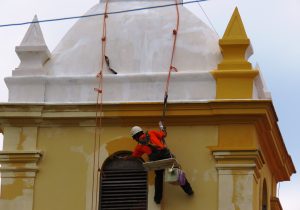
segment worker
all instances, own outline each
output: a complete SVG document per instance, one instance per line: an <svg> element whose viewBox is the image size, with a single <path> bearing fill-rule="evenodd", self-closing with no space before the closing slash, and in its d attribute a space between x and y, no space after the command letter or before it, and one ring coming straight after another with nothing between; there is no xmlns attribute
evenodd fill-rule
<svg viewBox="0 0 300 210"><path fill-rule="evenodd" d="M164 139L167 135L165 127L160 124L160 131L152 130L144 132L141 127L137 126L132 127L131 131L131 135L134 140L138 143L135 148L131 156L131 157L138 158L142 156L145 152L148 156L150 161L154 161L171 158L172 156L171 152L167 147L165 143ZM155 191L154 200L158 205L161 202L163 193L163 186L164 170L155 170ZM186 178L181 187L185 193L191 196L194 193L189 183Z"/></svg>

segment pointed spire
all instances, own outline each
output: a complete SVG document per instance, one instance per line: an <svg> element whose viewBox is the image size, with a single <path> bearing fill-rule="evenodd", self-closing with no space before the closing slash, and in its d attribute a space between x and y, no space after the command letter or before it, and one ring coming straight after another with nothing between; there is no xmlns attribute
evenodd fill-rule
<svg viewBox="0 0 300 210"><path fill-rule="evenodd" d="M46 60L50 58L50 53L48 48L45 42L41 28L38 22L37 14L35 15L32 22L27 31L20 45L15 48L16 52L21 62L18 68L17 68L12 72L13 76L36 75L44 75L47 73L43 70L43 66Z"/></svg>
<svg viewBox="0 0 300 210"><path fill-rule="evenodd" d="M244 40L248 39L243 23L237 7L236 7L232 16L227 27L222 39L244 39Z"/></svg>
<svg viewBox="0 0 300 210"><path fill-rule="evenodd" d="M37 15L35 15L30 26L25 35L20 45L21 46L33 46L46 45L41 28L38 22L38 20Z"/></svg>
<svg viewBox="0 0 300 210"><path fill-rule="evenodd" d="M248 59L252 53L252 49L251 46L250 41L247 36L244 26L237 8L235 9L224 34L222 39L219 40L219 43L222 50L223 57L223 61L218 65L218 69L252 69L251 63L250 63L245 59Z"/></svg>
<svg viewBox="0 0 300 210"><path fill-rule="evenodd" d="M253 52L250 41L247 36L244 26L237 8L235 8L222 39L219 40L219 44L221 48L223 59L218 65L218 69L211 72L216 80L216 99L248 99L253 97L253 84L254 78L258 75L258 71L252 69L252 65L247 60Z"/></svg>

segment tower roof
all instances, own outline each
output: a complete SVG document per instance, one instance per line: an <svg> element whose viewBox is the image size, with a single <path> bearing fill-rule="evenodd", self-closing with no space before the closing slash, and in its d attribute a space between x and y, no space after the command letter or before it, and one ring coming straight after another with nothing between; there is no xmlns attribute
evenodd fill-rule
<svg viewBox="0 0 300 210"><path fill-rule="evenodd" d="M173 36L172 32L176 25L176 9L174 5L169 7L143 10L139 11L108 15L106 27L107 32L106 43L106 51L111 65L119 74L136 73L168 72L173 42ZM85 18L80 20L71 28L52 53L52 58L45 66L50 75L82 75L95 74L99 69L99 65L101 56L102 16L98 16L90 18ZM186 71L202 71L214 69L220 61L221 55L218 43L218 37L209 27L187 9L183 6L179 6L180 20L176 50L174 59L176 68L181 72ZM108 12L112 12L138 8L150 7L169 4L175 2L172 0L152 1L137 1L109 1L108 6ZM100 3L89 10L85 15L103 13L105 4Z"/></svg>
<svg viewBox="0 0 300 210"><path fill-rule="evenodd" d="M177 16L175 6L153 8L153 7L173 4L174 0L110 0L108 6L108 12L114 12L138 9L138 11L125 12L109 14L106 20L106 51L105 56L109 57L110 66L119 74L114 75L105 67L104 72L104 82L103 99L104 103L153 102L162 102L168 74L174 38L173 31L176 27ZM12 76L5 79L9 92L9 102L82 103L95 103L97 98L94 88L99 86L96 74L100 71L102 40L103 16L96 15L88 18L81 18L67 33L51 54L45 48L34 60L32 56L36 53L26 54L22 64ZM216 33L191 12L183 6L179 4L179 28L177 32L177 39L173 65L178 71L172 75L170 83L169 102L191 102L216 99L216 82L211 73L212 69L216 69L222 58ZM219 42L224 41L229 45L232 37L243 35L241 41L249 42L239 15L236 9L223 39ZM40 44L46 47L45 42L38 24L32 23L21 44ZM89 10L85 15L100 14L104 12L105 4L101 2ZM153 9L139 9L149 7ZM254 94L253 98L256 98L258 94ZM244 57L244 53L238 56ZM261 91L254 88L256 92Z"/></svg>

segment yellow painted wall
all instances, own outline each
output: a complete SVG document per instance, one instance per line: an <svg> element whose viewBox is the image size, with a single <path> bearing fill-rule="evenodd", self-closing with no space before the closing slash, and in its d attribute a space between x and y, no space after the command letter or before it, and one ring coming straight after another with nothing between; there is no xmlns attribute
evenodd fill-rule
<svg viewBox="0 0 300 210"><path fill-rule="evenodd" d="M44 156L39 165L40 169L36 179L34 198L34 209L38 210L39 209L48 210L85 209L86 192L87 178L89 174L88 167L88 162L90 158L92 149L91 145L91 141L93 134L91 129L81 128L43 128L39 130L38 142L36 146L44 152Z"/></svg>
<svg viewBox="0 0 300 210"><path fill-rule="evenodd" d="M261 208L261 196L263 179L267 179L268 195L269 199L276 197L276 182L280 179L287 179L289 174L293 173L292 162L285 168L278 164L279 172L273 169L277 162L269 162L274 157L280 160L279 156L289 157L287 153L278 153L283 149L270 158L270 151L278 151L273 149L276 145L283 148L279 140L280 134L276 128L275 119L269 102L230 102L226 101L206 104L175 106L174 111L169 113L176 116L170 120L167 141L169 146L183 167L195 192L194 197L189 197L177 186L165 185L165 194L161 209L179 210L184 209L216 210L238 208L245 210L256 210ZM96 179L93 186L93 170L93 158L94 130L92 120L86 120L85 116L90 116L83 106L83 112L78 111L79 118L73 117L74 113L65 116L66 118L60 119L60 114L55 111L54 115L58 120L54 121L48 107L44 114L45 120L38 126L49 126L40 128L20 126L23 119L15 121L16 126L2 126L4 133L4 152L0 153L0 159L8 172L3 180L2 187L3 192L0 198L0 209L17 209L21 205L23 210L61 210L71 209L78 210L90 210L92 201L92 189L97 183ZM129 117L113 121L117 111L121 117L125 114L119 111L120 107L113 107L107 111L107 121L104 125L102 132L99 165L110 155L121 150L132 150L136 144L129 135L130 125L136 122L131 116L139 116L141 112L122 107ZM153 123L146 116L152 116L156 111L155 105L150 105L154 107L145 109L147 115L140 121L144 130L157 129L157 127L143 127ZM153 173L149 173L149 210L157 210L160 208L153 201ZM212 115L210 118L204 118L200 115ZM25 178L13 178L17 175L23 177L23 171ZM16 167L20 171L16 172L11 166ZM267 141L275 144L270 144L266 145ZM63 110L60 106L56 110ZM137 110L135 106L131 109Z"/></svg>
<svg viewBox="0 0 300 210"><path fill-rule="evenodd" d="M247 148L256 148L257 144L257 140L256 129L254 125L248 124L227 124L223 125L219 125L219 147L230 148L240 148L238 149Z"/></svg>
<svg viewBox="0 0 300 210"><path fill-rule="evenodd" d="M93 152L94 128L75 127L69 128L40 128L39 133L37 147L44 152L44 156L39 165L40 169L36 179L34 195L34 209L53 210L64 210L68 209L77 210L90 209L91 197ZM194 188L195 194L192 198L186 195L179 186L166 185L164 203L165 209L204 209L217 210L217 173L214 165L214 161L207 146L215 146L218 140L217 133L217 127L213 126L177 126L168 128L168 145L175 154L185 170L190 182ZM136 144L129 136L130 127L104 127L103 131L100 162L102 163L110 154L120 150L132 150ZM149 184L153 186L153 180L149 180ZM149 202L153 202L153 198L149 198ZM144 129L152 129L148 127Z"/></svg>
<svg viewBox="0 0 300 210"><path fill-rule="evenodd" d="M208 148L206 147L210 146L217 145L218 141L218 126L192 126L186 127L182 126L178 127L173 127L169 129L168 144L171 149L176 155L178 160L181 164L193 188L195 193L193 197L188 197L179 186L166 185L165 200L164 209L173 210L195 209L200 210L218 210L218 202L217 171L215 167L215 162L212 157Z"/></svg>

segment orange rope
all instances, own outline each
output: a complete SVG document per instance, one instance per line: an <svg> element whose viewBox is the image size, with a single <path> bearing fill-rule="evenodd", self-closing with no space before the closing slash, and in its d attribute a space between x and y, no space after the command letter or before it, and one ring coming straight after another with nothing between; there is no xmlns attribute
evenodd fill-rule
<svg viewBox="0 0 300 210"><path fill-rule="evenodd" d="M95 182L95 166L97 165L98 169L97 171L96 182L96 186L100 185L99 184L100 175L98 170L100 169L99 162L100 157L101 135L102 123L103 101L103 72L105 60L106 44L106 24L108 5L109 0L106 0L104 16L103 15L102 36L101 40L102 44L102 56L101 61L100 70L97 75L98 80L99 78L99 83L98 88L95 88L95 91L97 91L96 108L96 113L95 120L96 122L94 138L94 148L93 165L93 169L92 190L92 202L91 209L93 209L94 200ZM96 203L95 208L97 207L99 196L98 197L99 190L96 190ZM97 147L98 149L98 155L96 159Z"/></svg>
<svg viewBox="0 0 300 210"><path fill-rule="evenodd" d="M173 41L172 52L171 56L169 69L168 76L166 83L165 91L164 104L162 121L163 123L167 107L167 103L169 86L171 76L171 72L173 71L177 72L177 71L176 67L173 66L173 62L175 53L177 37L179 26L179 22L180 18L178 4L178 0L175 0L176 4L176 12L177 16L176 25L176 29L173 30L174 39ZM162 210L166 209L165 208L164 196L165 198L164 194L162 200L161 204ZM165 187L165 183L163 183L163 190ZM171 156L172 158L172 153Z"/></svg>
<svg viewBox="0 0 300 210"><path fill-rule="evenodd" d="M109 0L106 0L105 10L103 18L102 35L101 42L102 40L102 56L100 70L97 75L99 82L98 88L95 88L95 91L97 91L97 95L96 114L95 119L96 117L96 123L94 139L94 146L93 167L92 191L92 202L91 209L93 209L94 198L95 184L95 164L100 169L99 161L100 157L101 135L102 123L103 101L103 72L105 60L106 44L106 24L108 5ZM176 8L177 16L176 29L173 30L174 37L171 57L169 71L165 91L165 95L167 98L169 86L171 74L172 71L178 71L173 65L173 61L175 52L177 37L177 33L179 28L179 17L178 0L174 0L176 1ZM97 170L96 182L96 186L100 185L99 184L100 174ZM98 197L99 189L96 192L96 203L95 208L97 207L99 196ZM98 149L98 155L96 159L97 147Z"/></svg>
<svg viewBox="0 0 300 210"><path fill-rule="evenodd" d="M173 71L177 72L177 70L173 65L174 58L176 46L177 38L179 27L179 22L180 18L178 4L178 0L175 0L176 4L176 15L177 13L176 27L173 31L174 38L173 41L172 51L171 56L170 63L167 80L166 82L165 91L164 105L163 112L162 122L164 121L165 113L166 113L167 103L169 87L170 80L171 76L171 72Z"/></svg>

